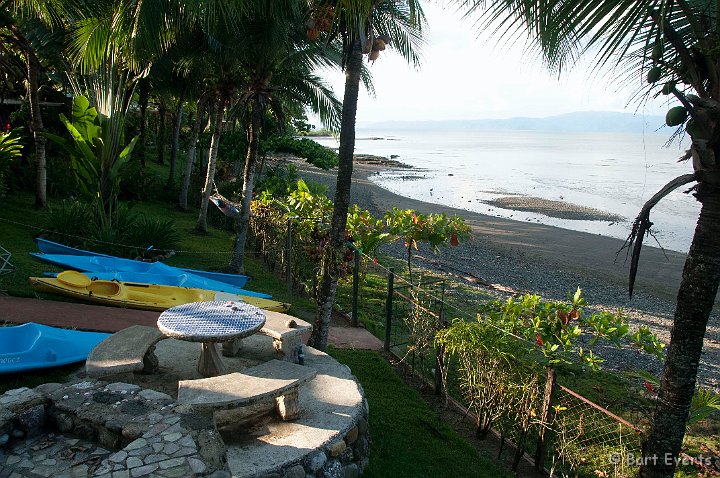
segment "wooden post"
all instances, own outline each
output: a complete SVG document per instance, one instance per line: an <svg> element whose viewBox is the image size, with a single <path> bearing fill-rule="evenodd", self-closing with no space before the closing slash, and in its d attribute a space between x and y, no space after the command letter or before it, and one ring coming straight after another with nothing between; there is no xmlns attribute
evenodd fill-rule
<svg viewBox="0 0 720 478"><path fill-rule="evenodd" d="M553 402L556 385L556 374L554 369L550 366L546 366L546 380L543 403L542 407L538 441L535 457L535 470L542 473L544 469L545 456L550 442L552 438L552 431L551 427L555 416L555 410Z"/></svg>
<svg viewBox="0 0 720 478"><path fill-rule="evenodd" d="M436 356L435 389L434 391L435 395L441 395L443 386L442 375L442 371L444 368L444 350L442 346L437 346L436 351ZM443 280L442 283L440 307L436 328L436 332L442 330L447 326L444 308L445 280Z"/></svg>
<svg viewBox="0 0 720 478"><path fill-rule="evenodd" d="M386 324L384 348L386 352L390 352L391 333L393 312L392 312L394 288L394 268L390 268L388 272L387 281L386 313Z"/></svg>
<svg viewBox="0 0 720 478"><path fill-rule="evenodd" d="M292 267L292 218L288 218L287 223L286 253L286 274L288 297L288 302L292 302L293 290Z"/></svg>
<svg viewBox="0 0 720 478"><path fill-rule="evenodd" d="M354 328L358 326L358 306L359 284L360 255L360 253L356 247L354 251L353 285L352 288L352 320L351 324Z"/></svg>
<svg viewBox="0 0 720 478"><path fill-rule="evenodd" d="M435 387L434 391L435 395L441 395L443 387L442 372L445 366L444 361L444 348L439 345L436 348L436 357L435 380ZM441 308L440 314L438 320L438 324L437 331L438 331L445 327L445 311Z"/></svg>

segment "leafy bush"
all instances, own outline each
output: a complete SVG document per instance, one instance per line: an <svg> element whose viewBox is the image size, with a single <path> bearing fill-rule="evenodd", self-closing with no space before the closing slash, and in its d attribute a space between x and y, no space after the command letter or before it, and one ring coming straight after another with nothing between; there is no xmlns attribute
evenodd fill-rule
<svg viewBox="0 0 720 478"><path fill-rule="evenodd" d="M263 176L255 185L255 190L267 195L274 197L282 197L287 195L297 185L298 177L296 165L290 164L281 164L274 167L268 167Z"/></svg>
<svg viewBox="0 0 720 478"><path fill-rule="evenodd" d="M112 213L112 220L108 222L103 214L99 210L96 203L90 204L78 201L63 201L59 207L50 208L46 227L50 231L49 238L61 243L90 250L101 253L130 258L151 258L176 248L180 241L180 236L171 219L148 217L136 214L123 203Z"/></svg>
<svg viewBox="0 0 720 478"><path fill-rule="evenodd" d="M142 166L139 161L131 161L122 169L120 177L119 194L119 198L126 200L141 200L155 199L159 198L164 188L163 182L159 175L150 171Z"/></svg>
<svg viewBox="0 0 720 478"><path fill-rule="evenodd" d="M4 196L7 190L6 178L7 178L11 161L22 156L22 149L23 147L18 136L10 133L0 133L0 197Z"/></svg>
<svg viewBox="0 0 720 478"><path fill-rule="evenodd" d="M84 245L85 238L88 237L91 227L95 222L93 209L89 204L75 200L63 200L59 206L51 206L48 212L46 229L52 232L48 238L55 241L75 247L80 247Z"/></svg>
<svg viewBox="0 0 720 478"><path fill-rule="evenodd" d="M330 169L338 165L338 155L333 151L309 139L297 139L286 136L274 137L266 141L261 144L261 152L264 154L271 152L292 154L305 159L310 163L323 169Z"/></svg>
<svg viewBox="0 0 720 478"><path fill-rule="evenodd" d="M142 215L136 215L135 220L129 229L124 239L126 243L134 248L135 255L142 258L153 257L157 251L163 254L168 251L175 250L180 241L180 235L174 225L173 221L169 219L150 217Z"/></svg>

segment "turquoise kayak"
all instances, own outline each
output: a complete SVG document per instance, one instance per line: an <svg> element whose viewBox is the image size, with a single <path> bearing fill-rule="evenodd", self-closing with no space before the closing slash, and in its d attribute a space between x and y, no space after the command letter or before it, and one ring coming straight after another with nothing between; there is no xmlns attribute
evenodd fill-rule
<svg viewBox="0 0 720 478"><path fill-rule="evenodd" d="M62 329L30 322L18 326L0 327L0 373L12 373L35 369L54 367L82 361L86 359L90 351L100 342L110 335L106 333L88 332Z"/></svg>
<svg viewBox="0 0 720 478"><path fill-rule="evenodd" d="M160 262L148 263L126 259L116 257L75 248L41 238L37 237L35 241L41 253L35 256L43 260L40 256L47 254L81 256L102 257L142 264L162 264L163 266L170 267ZM183 272L206 278L212 280L226 283L239 288L243 287L248 281L248 276L239 274L231 274L198 270L186 268L173 268L175 274L179 270ZM123 271L128 271L145 272L140 265L138 270L124 264L131 269L123 269ZM71 267L65 265L60 267ZM108 272L104 270L99 272Z"/></svg>
<svg viewBox="0 0 720 478"><path fill-rule="evenodd" d="M84 271L83 275L87 276L90 280L100 280L133 283L161 285L190 288L196 288L236 294L245 296L271 299L272 295L253 291L233 286L229 284L197 276L187 273L182 273L176 274L157 272L109 271L104 272ZM87 261L82 261L77 265L82 265L86 262L90 264L99 262L88 256L82 256L79 258L84 259L87 257ZM58 273L52 272L47 272L43 274L47 277L57 277ZM75 257L73 256L60 256L63 257ZM72 267L77 270L80 267Z"/></svg>

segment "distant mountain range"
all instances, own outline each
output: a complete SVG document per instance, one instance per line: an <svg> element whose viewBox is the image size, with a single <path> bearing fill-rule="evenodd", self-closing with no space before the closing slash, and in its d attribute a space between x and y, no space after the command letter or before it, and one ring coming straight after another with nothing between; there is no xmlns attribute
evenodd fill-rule
<svg viewBox="0 0 720 478"><path fill-rule="evenodd" d="M660 116L613 112L590 112L576 112L542 118L520 117L504 119L454 120L434 121L390 121L359 123L358 128L387 129L442 130L472 129L477 130L513 130L567 132L652 133L659 132L665 125L665 118Z"/></svg>

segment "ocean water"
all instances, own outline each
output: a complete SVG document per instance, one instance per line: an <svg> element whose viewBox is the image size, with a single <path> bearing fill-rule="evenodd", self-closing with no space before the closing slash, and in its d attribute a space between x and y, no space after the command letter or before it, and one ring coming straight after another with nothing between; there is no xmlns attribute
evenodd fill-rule
<svg viewBox="0 0 720 478"><path fill-rule="evenodd" d="M396 159L414 168L410 169L389 169L371 177L376 184L397 194L425 201L516 220L533 222L624 239L628 236L633 220L646 200L675 176L691 172L691 164L677 162L686 147L676 142L667 147L668 135L656 133L634 134L600 133L554 133L531 131L443 130L373 130L358 128L355 153L385 156L397 155ZM654 233L663 248L684 252L688 250L699 211L699 204L681 188L662 200L651 213ZM518 195L566 202L618 215L623 219L597 221L561 219L540 214L496 207L486 202L500 197ZM317 138L318 143L337 148L337 141L332 138ZM657 245L651 237L645 244Z"/></svg>

